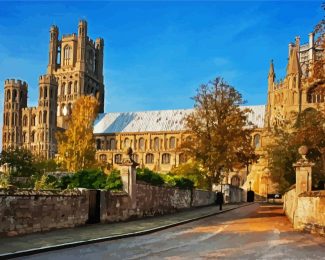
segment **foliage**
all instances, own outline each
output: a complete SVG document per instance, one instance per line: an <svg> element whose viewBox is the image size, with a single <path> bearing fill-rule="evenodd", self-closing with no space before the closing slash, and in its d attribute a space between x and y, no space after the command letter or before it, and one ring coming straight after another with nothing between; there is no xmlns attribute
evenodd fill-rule
<svg viewBox="0 0 325 260"><path fill-rule="evenodd" d="M176 168L172 170L171 174L177 176L186 178L192 181L193 182L195 187L202 189L209 189L209 184L206 177L206 173L200 165L196 162L191 161L180 165Z"/></svg>
<svg viewBox="0 0 325 260"><path fill-rule="evenodd" d="M184 177L180 177L175 175L169 174L168 174L164 176L165 181L168 186L175 187L177 187L181 189L193 189L194 187L195 186L193 181L189 179Z"/></svg>
<svg viewBox="0 0 325 260"><path fill-rule="evenodd" d="M152 171L147 168L141 169L142 168L137 168L136 172L136 176L137 180L143 181L149 184L155 185L159 186L164 184L164 180L159 174Z"/></svg>
<svg viewBox="0 0 325 260"><path fill-rule="evenodd" d="M55 189L57 184L57 180L54 176L42 174L40 178L36 180L34 186L34 190L50 190Z"/></svg>
<svg viewBox="0 0 325 260"><path fill-rule="evenodd" d="M6 174L2 172L0 172L0 188L8 188L9 184L9 178L7 177L10 177Z"/></svg>
<svg viewBox="0 0 325 260"><path fill-rule="evenodd" d="M91 168L95 162L95 154L96 150L94 145L93 124L98 112L98 101L93 96L85 96L80 98L75 102L72 114L68 121L68 129L65 131L57 134L58 148L58 152L64 167L69 171L77 171L82 169Z"/></svg>
<svg viewBox="0 0 325 260"><path fill-rule="evenodd" d="M269 165L270 165L271 177L274 181L280 184L280 191L284 191L290 186L295 183L295 172L292 166L301 156L298 153L298 148L302 145L307 145L309 149L307 156L308 159L315 163L313 170L313 183L317 184L321 180L325 180L325 131L324 127L325 122L325 118L322 113L315 110L307 110L296 117L296 123L293 129L287 130L277 129L275 133L276 138L273 143L267 149L270 160Z"/></svg>
<svg viewBox="0 0 325 260"><path fill-rule="evenodd" d="M99 170L81 170L74 174L63 176L58 183L57 187L62 189L71 188L80 188L95 189L118 190L122 189L123 186L119 171L113 171L108 175Z"/></svg>
<svg viewBox="0 0 325 260"><path fill-rule="evenodd" d="M240 105L244 104L241 94L233 87L227 84L221 78L217 78L212 82L201 85L197 92L196 96L193 98L195 102L195 110L186 119L186 124L188 129L192 134L190 139L182 143L181 149L192 158L203 166L207 174L205 176L209 182L209 187L212 188L212 183L220 181L223 170L231 170L238 161L238 153L244 152L247 147L251 145L251 135L253 128L247 126L247 109L241 109Z"/></svg>

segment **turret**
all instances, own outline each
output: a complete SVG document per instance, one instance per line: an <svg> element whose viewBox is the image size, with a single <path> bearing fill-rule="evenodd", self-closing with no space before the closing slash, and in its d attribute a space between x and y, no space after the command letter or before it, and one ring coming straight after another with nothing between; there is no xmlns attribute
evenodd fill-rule
<svg viewBox="0 0 325 260"><path fill-rule="evenodd" d="M99 82L99 94L97 98L99 102L99 113L103 113L104 111L104 97L105 93L104 84L103 70L104 48L104 40L101 38L97 38L96 41L95 45L96 49L96 68L95 72Z"/></svg>
<svg viewBox="0 0 325 260"><path fill-rule="evenodd" d="M270 67L268 75L268 90L271 91L273 90L274 83L275 77L274 67L273 60L271 60Z"/></svg>
<svg viewBox="0 0 325 260"><path fill-rule="evenodd" d="M86 56L85 58L86 49L87 31L87 23L85 20L81 20L80 22L79 20L78 31L78 40L77 59L78 64L79 62L80 69L81 71L85 71L85 62Z"/></svg>
<svg viewBox="0 0 325 260"><path fill-rule="evenodd" d="M314 34L313 32L309 34L309 44L308 59L310 60L314 60Z"/></svg>
<svg viewBox="0 0 325 260"><path fill-rule="evenodd" d="M58 27L54 25L52 25L50 29L50 35L49 54L48 73L51 74L54 72L57 66L57 65L59 41L58 39L59 31Z"/></svg>
<svg viewBox="0 0 325 260"><path fill-rule="evenodd" d="M16 147L20 147L22 143L22 109L27 107L27 95L28 85L24 82L20 80L9 79L5 81L4 92L3 130L3 136L2 142L4 150L10 147L14 148Z"/></svg>
<svg viewBox="0 0 325 260"><path fill-rule="evenodd" d="M58 86L57 81L55 77L51 75L44 75L39 77L39 95L38 118L38 128L37 130L40 137L38 150L39 154L46 158L53 158L55 154L56 150L55 131L56 133L57 119L56 115L57 113L57 90Z"/></svg>
<svg viewBox="0 0 325 260"><path fill-rule="evenodd" d="M272 110L271 108L273 103L274 91L274 86L275 76L273 60L271 60L270 65L270 67L268 75L268 90L267 99L266 114L265 127L270 127L270 121Z"/></svg>

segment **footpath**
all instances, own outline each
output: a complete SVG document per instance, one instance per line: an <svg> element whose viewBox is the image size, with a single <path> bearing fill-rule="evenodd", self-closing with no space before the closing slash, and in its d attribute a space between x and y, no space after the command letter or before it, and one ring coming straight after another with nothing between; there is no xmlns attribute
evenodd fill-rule
<svg viewBox="0 0 325 260"><path fill-rule="evenodd" d="M22 256L30 255L43 252L82 245L99 242L118 239L135 236L144 235L168 228L222 213L252 204L253 203L243 203L239 204L229 204L223 205L223 210L219 211L219 206L216 205L198 208L186 210L176 213L162 216L150 217L132 221L104 224L91 224L80 227L56 230L13 237L4 237L0 238L0 259L5 259Z"/></svg>

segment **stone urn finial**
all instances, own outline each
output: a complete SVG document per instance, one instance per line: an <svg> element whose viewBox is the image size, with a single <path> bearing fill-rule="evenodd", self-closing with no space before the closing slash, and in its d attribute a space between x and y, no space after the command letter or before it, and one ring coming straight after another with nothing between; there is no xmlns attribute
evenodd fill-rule
<svg viewBox="0 0 325 260"><path fill-rule="evenodd" d="M133 152L132 148L131 147L127 147L129 148L126 148L124 152L126 156L127 154L130 158L132 156Z"/></svg>
<svg viewBox="0 0 325 260"><path fill-rule="evenodd" d="M303 160L307 160L306 156L308 152L308 147L305 145L301 146L300 146L298 150L298 152L302 157Z"/></svg>

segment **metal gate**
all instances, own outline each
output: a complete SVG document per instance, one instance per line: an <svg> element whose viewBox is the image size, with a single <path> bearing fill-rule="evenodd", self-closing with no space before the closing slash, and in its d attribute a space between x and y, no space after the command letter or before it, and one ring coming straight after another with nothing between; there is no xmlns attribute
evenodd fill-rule
<svg viewBox="0 0 325 260"><path fill-rule="evenodd" d="M100 222L100 190L89 190L89 210L88 219L87 223L91 224Z"/></svg>

